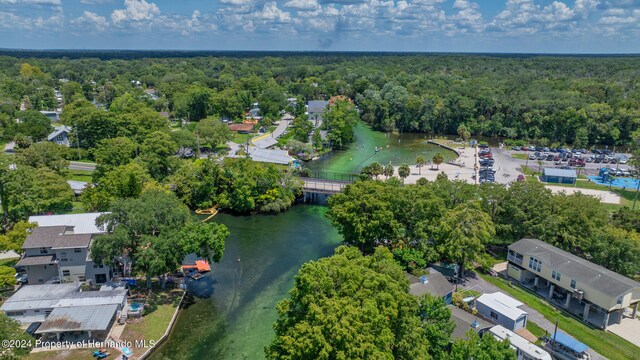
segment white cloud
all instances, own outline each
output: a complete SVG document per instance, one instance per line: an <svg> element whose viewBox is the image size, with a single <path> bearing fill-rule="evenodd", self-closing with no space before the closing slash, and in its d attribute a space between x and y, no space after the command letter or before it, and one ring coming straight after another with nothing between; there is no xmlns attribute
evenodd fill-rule
<svg viewBox="0 0 640 360"><path fill-rule="evenodd" d="M252 4L254 3L254 0L220 0L221 3L229 5L240 6Z"/></svg>
<svg viewBox="0 0 640 360"><path fill-rule="evenodd" d="M115 2L115 0L80 0L80 3L88 5L99 5L111 3Z"/></svg>
<svg viewBox="0 0 640 360"><path fill-rule="evenodd" d="M111 19L114 24L117 24L128 21L133 21L152 20L156 16L160 14L160 10L156 4L152 2L150 3L145 0L125 0L125 9L118 9L113 11L111 15Z"/></svg>
<svg viewBox="0 0 640 360"><path fill-rule="evenodd" d="M290 13L281 10L277 7L277 3L275 1L264 4L262 9L254 13L253 16L255 19L273 21L281 23L289 22L291 19Z"/></svg>
<svg viewBox="0 0 640 360"><path fill-rule="evenodd" d="M85 27L86 26L89 30L89 31L93 30L102 31L106 30L109 24L105 17L99 15L93 12L88 11L84 11L82 16L72 20L71 23L74 25Z"/></svg>
<svg viewBox="0 0 640 360"><path fill-rule="evenodd" d="M284 4L284 7L289 8L300 10L314 10L320 8L320 6L316 0L290 0Z"/></svg>

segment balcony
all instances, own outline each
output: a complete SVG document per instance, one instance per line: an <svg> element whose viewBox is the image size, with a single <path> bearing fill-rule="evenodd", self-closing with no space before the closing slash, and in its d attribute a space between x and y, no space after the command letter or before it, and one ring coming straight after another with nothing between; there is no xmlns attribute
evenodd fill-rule
<svg viewBox="0 0 640 360"><path fill-rule="evenodd" d="M523 260L522 256L518 257L515 254L509 253L507 257L507 260L518 265L522 266L523 262Z"/></svg>

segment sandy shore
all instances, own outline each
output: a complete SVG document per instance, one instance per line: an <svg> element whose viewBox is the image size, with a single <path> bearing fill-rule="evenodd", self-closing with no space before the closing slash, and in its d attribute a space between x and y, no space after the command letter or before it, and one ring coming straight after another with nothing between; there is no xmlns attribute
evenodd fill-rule
<svg viewBox="0 0 640 360"><path fill-rule="evenodd" d="M459 166L446 163L442 163L437 167L429 162L420 169L415 164L410 166L411 172L410 176L405 179L405 183L410 184L416 183L418 179L425 178L430 181L434 181L439 173L444 172L450 180L461 180L473 184L477 184L473 177L476 172L474 169L476 162L476 149L469 147L456 147L454 143L452 145L460 155L454 162L462 166ZM396 177L399 166L394 166Z"/></svg>

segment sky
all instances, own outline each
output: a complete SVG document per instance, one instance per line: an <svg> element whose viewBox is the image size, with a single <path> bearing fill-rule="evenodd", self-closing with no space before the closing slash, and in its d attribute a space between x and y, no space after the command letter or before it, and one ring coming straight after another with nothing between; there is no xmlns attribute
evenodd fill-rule
<svg viewBox="0 0 640 360"><path fill-rule="evenodd" d="M274 0L0 0L0 48L39 49L239 50L336 51L488 52L519 53L640 53L640 0Z"/></svg>

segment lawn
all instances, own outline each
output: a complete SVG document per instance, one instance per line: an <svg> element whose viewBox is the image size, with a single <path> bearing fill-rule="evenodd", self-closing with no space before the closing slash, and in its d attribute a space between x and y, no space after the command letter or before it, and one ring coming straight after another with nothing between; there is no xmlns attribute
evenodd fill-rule
<svg viewBox="0 0 640 360"><path fill-rule="evenodd" d="M151 341L158 341L164 334L176 309L179 298L183 291L175 290L173 291L168 291L158 294L155 301L149 300L150 303L155 303L150 310L145 307L145 315L140 319L135 322L127 324L120 338L123 340L134 342L137 340L144 340L147 344ZM147 350L146 348L133 348L134 353L139 356Z"/></svg>
<svg viewBox="0 0 640 360"><path fill-rule="evenodd" d="M246 145L248 138L249 140L250 134L242 134L235 132L234 132L233 136L232 141L238 144L242 144Z"/></svg>
<svg viewBox="0 0 640 360"><path fill-rule="evenodd" d="M539 340L546 335L547 335L547 331L546 331L535 323L531 321L527 321L526 329L529 331L539 339L535 342L536 344L537 345L542 346L542 340Z"/></svg>
<svg viewBox="0 0 640 360"><path fill-rule="evenodd" d="M82 360L87 359L95 359L91 354L98 349L92 349L88 348L86 349L75 349L69 350L49 351L30 353L24 360L72 360L78 359ZM114 359L113 354L106 359ZM115 352L111 351L112 354Z"/></svg>
<svg viewBox="0 0 640 360"><path fill-rule="evenodd" d="M629 342L611 333L600 330L590 328L567 313L552 306L537 296L517 286L508 284L506 280L481 274L480 276L485 280L495 285L507 293L539 312L547 319L552 322L558 321L559 328L571 335L591 348L600 354L605 354L610 360L617 360L630 359L634 358L640 349ZM528 330L537 335L532 329Z"/></svg>
<svg viewBox="0 0 640 360"><path fill-rule="evenodd" d="M66 176L68 180L82 181L85 182L91 183L92 181L92 177L93 171L87 170L68 170L67 176Z"/></svg>
<svg viewBox="0 0 640 360"><path fill-rule="evenodd" d="M511 154L511 157L517 159L523 160L527 160L528 156L527 154L515 153L516 154Z"/></svg>

